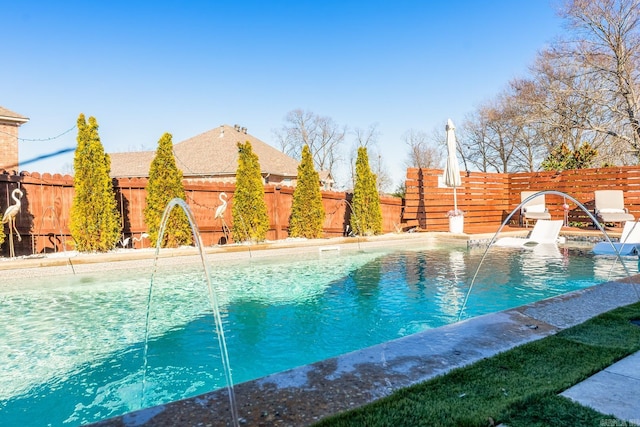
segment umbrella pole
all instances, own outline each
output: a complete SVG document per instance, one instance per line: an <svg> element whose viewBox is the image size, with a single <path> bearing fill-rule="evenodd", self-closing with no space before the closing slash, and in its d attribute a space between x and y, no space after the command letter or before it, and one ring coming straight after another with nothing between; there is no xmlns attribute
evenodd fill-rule
<svg viewBox="0 0 640 427"><path fill-rule="evenodd" d="M456 188L454 185L453 189L454 195L454 215L457 215L457 210L458 212L457 205L457 197Z"/></svg>

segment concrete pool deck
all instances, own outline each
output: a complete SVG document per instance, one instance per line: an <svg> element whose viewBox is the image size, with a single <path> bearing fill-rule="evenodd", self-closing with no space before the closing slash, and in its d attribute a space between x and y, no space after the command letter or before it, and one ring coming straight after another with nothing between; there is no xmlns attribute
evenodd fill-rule
<svg viewBox="0 0 640 427"><path fill-rule="evenodd" d="M310 425L330 415L358 407L388 395L397 390L428 379L520 345L550 335L618 307L640 301L640 276L607 283L498 313L482 316L412 335L333 358L236 385L234 391L241 425L260 426L276 425L295 426ZM622 419L640 424L640 405L626 396L636 396L640 388L640 354L635 354L565 392L568 397L606 414L610 413ZM180 401L145 409L98 422L93 426L230 426L228 390L223 389ZM440 233L415 233L364 239L328 239L321 241L287 241L266 245L263 252L259 247L207 248L208 260L246 258L250 248L252 257L298 254L302 251L318 251L351 247L355 249L402 244L409 240L432 239L433 243L444 240L462 245L481 236ZM154 251L128 252L99 255L75 255L69 259L53 257L0 262L0 278L20 267L22 275L63 274L98 271L102 268L130 268L134 265L150 265ZM186 249L161 253L164 262L180 264L187 257L193 257L194 250ZM610 391L614 388L622 391L618 394Z"/></svg>

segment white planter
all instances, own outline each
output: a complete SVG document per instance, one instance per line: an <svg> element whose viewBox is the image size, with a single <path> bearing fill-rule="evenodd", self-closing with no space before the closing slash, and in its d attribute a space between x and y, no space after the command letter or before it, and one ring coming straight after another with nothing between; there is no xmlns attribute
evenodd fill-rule
<svg viewBox="0 0 640 427"><path fill-rule="evenodd" d="M460 234L463 233L464 225L464 217L463 215L460 215L456 216L450 216L449 219L449 232L454 233Z"/></svg>

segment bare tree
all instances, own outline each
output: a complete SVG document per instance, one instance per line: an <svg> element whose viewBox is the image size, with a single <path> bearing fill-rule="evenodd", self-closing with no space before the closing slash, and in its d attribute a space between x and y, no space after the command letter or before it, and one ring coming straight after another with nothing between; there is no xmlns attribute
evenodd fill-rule
<svg viewBox="0 0 640 427"><path fill-rule="evenodd" d="M465 153L472 163L484 171L494 171L500 173L506 173L515 169L516 151L517 141L522 132L516 115L509 98L502 93L498 99L486 103L478 109L476 115L471 117L465 125L468 129L465 134Z"/></svg>
<svg viewBox="0 0 640 427"><path fill-rule="evenodd" d="M566 19L569 30L568 37L551 44L549 48L540 52L531 68L531 78L513 80L505 91L483 105L467 119L463 127L463 151L471 165L483 171L509 172L519 170L536 170L547 157L559 147L565 146L575 152L586 144L597 151L597 162L601 164L627 164L640 163L640 0L563 0L562 17Z"/></svg>
<svg viewBox="0 0 640 427"><path fill-rule="evenodd" d="M547 155L548 150L540 136L540 128L536 109L537 105L529 99L536 99L536 86L529 81L515 79L510 82L504 101L506 118L510 123L514 140L514 148L513 161L510 166L511 171L535 171Z"/></svg>
<svg viewBox="0 0 640 427"><path fill-rule="evenodd" d="M346 126L342 127L335 123L331 118L318 115L312 112L298 109L289 112L285 118L285 125L278 131L273 132L279 141L281 150L285 153L297 159L301 158L302 149L305 144L309 146L317 171L327 171L335 176L335 169L340 160L340 149L347 132Z"/></svg>
<svg viewBox="0 0 640 427"><path fill-rule="evenodd" d="M377 145L380 135L378 128L378 124L376 123L370 125L367 129L355 128L354 130L355 140L358 146L361 146L367 148Z"/></svg>
<svg viewBox="0 0 640 427"><path fill-rule="evenodd" d="M572 58L579 65L574 76L578 79L588 79L595 84L588 87L583 85L577 95L590 99L607 112L608 122L595 122L588 120L581 124L587 129L604 134L613 141L623 140L636 158L636 164L640 158L640 0L566 0L562 12L575 36L572 40L557 46L556 50L559 55Z"/></svg>
<svg viewBox="0 0 640 427"><path fill-rule="evenodd" d="M407 167L424 168L441 168L443 161L443 157L441 148L445 142L444 132L439 138L437 130L430 136L425 132L413 129L410 129L403 134L402 139L409 148L408 157L405 163ZM444 124L442 128L444 131Z"/></svg>
<svg viewBox="0 0 640 427"><path fill-rule="evenodd" d="M355 163L357 156L358 147L364 147L368 149L372 172L377 175L377 189L379 193L383 193L387 191L392 184L390 176L384 163L384 158L377 146L380 135L378 128L378 123L373 123L367 129L355 128L353 132L354 136L354 143L350 152L349 157L351 180L352 186L355 186Z"/></svg>
<svg viewBox="0 0 640 427"><path fill-rule="evenodd" d="M487 132L486 117L478 111L468 114L458 134L461 143L463 156L470 165L483 172L488 172L490 168L489 160L490 156L490 148L488 144L488 140L485 136Z"/></svg>
<svg viewBox="0 0 640 427"><path fill-rule="evenodd" d="M585 142L598 151L598 162L604 164L628 161L621 155L621 151L628 150L628 144L620 138L613 138L607 133L596 130L611 128L615 121L608 108L606 91L597 89L601 87L601 79L596 73L586 72L574 57L556 49L549 49L539 54L532 68L533 80L521 80L513 84L520 100L525 107L530 125L535 127L537 140L545 146L547 155L562 146L576 151Z"/></svg>
<svg viewBox="0 0 640 427"><path fill-rule="evenodd" d="M554 105L553 92L531 80L516 79L510 82L506 89L495 98L481 105L475 113L468 117L463 127L463 151L472 165L485 172L492 171L501 173L538 170L542 162L554 148L557 141L557 129L562 128L562 121L557 121L550 107ZM559 108L564 114L566 109Z"/></svg>
<svg viewBox="0 0 640 427"><path fill-rule="evenodd" d="M384 161L384 158L378 150L373 150L370 157L371 163L371 168L372 172L376 175L377 179L376 178L377 189L379 194L388 193L391 188L393 183L391 178L388 172L387 167Z"/></svg>

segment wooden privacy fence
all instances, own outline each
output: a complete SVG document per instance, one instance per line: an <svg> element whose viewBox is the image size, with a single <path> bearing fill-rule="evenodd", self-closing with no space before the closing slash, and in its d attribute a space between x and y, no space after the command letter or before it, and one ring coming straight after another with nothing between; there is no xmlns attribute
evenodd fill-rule
<svg viewBox="0 0 640 427"><path fill-rule="evenodd" d="M409 168L407 172L405 210L403 218L405 227L418 227L423 230L438 231L448 231L449 225L447 213L454 209L453 189L445 186L442 182L443 171L438 169L423 169ZM505 216L505 212L509 206L509 176L505 174L497 174L474 172L467 173L463 172L461 176L463 185L456 189L458 209L465 212L465 226L484 225L488 223L500 223Z"/></svg>
<svg viewBox="0 0 640 427"><path fill-rule="evenodd" d="M510 175L510 209L515 208L520 202L520 192L527 191L556 190L567 194L583 204L590 212L594 214L594 191L599 190L619 189L623 191L625 205L638 221L640 218L640 166L629 166L627 167L618 167L571 170L556 172L519 173ZM588 215L576 204L567 199L569 222L578 225L589 226L592 222ZM554 195L545 195L545 202L553 219L562 219L564 214L563 205L565 201L562 197Z"/></svg>
<svg viewBox="0 0 640 427"><path fill-rule="evenodd" d="M19 187L23 192L22 205L16 221L18 229L22 236L22 241L14 240L17 255L22 255L73 249L73 241L69 233L70 213L74 192L72 176L67 176L23 172L19 175L0 174L0 205L2 212L13 202L10 192ZM224 215L224 221L229 228L233 228L232 210L235 185L215 182L194 182L185 180L186 201L193 213L205 246L225 243L230 236L224 234L222 220L214 218L216 208L221 204L219 197L223 191L228 197L228 206ZM122 227L123 234L122 239L128 238L129 247L148 247L154 245L143 236L147 230L143 214L145 203L147 178L114 180L117 204L123 220ZM288 225L294 189L290 187L277 187L273 185L265 185L265 199L270 220L270 227L267 233L267 240L278 240L288 237ZM323 229L325 237L342 236L349 221L350 209L348 203L352 194L341 192L322 192L325 219ZM397 230L401 224L402 199L390 197L381 197L384 233ZM2 246L3 254L8 255L8 237ZM8 235L7 227L4 232Z"/></svg>
<svg viewBox="0 0 640 427"><path fill-rule="evenodd" d="M500 174L496 173L461 172L462 186L457 189L457 207L465 212L465 227L471 229L475 226L497 226L519 205L521 191L556 190L567 194L582 203L592 212L594 207L594 191L601 189L623 189L626 208L640 220L640 166L619 167L547 172ZM22 236L22 241L15 240L16 254L21 255L74 249L69 231L70 211L74 193L73 178L68 176L32 173L11 174L0 174L0 207L2 211L12 204L11 191L19 186L24 194L20 213L17 218L17 227ZM428 231L448 231L448 212L454 207L453 190L442 184L442 170L409 168L407 172L405 201L391 197L381 197L384 233L416 227ZM232 227L233 184L205 182L192 182L185 179L186 200L193 212L205 245L225 243L222 220L214 218L215 209L220 205L219 195L225 191L229 200L224 219L227 226ZM129 237L129 245L136 247L148 247L153 245L142 236L147 231L143 214L146 192L147 179L122 179L114 181L118 206L123 218L123 239ZM267 240L278 240L288 237L288 221L292 205L293 188L266 185L265 196L270 222ZM350 220L349 201L352 194L341 192L322 192L325 211L324 237L341 236ZM568 202L568 220L575 225L590 226L591 220L576 204L557 195L546 195L546 203L553 219L562 219L564 215L563 204ZM1 246L5 256L8 251L8 241ZM512 222L517 225L519 218L517 213Z"/></svg>
<svg viewBox="0 0 640 427"><path fill-rule="evenodd" d="M558 172L554 171L502 174L497 173L461 172L462 186L457 188L457 196L458 208L465 211L465 227L484 226L497 226L521 203L521 192L551 190L559 191L567 194L582 204L593 214L594 208L594 194L596 190L616 189L623 190L625 205L636 218L640 220L640 167L636 166L571 170ZM403 217L404 228L415 227L429 231L448 231L448 222L447 211L454 209L453 189L442 185L442 169L421 169L409 168L407 172L405 210ZM568 203L568 221L574 225L591 226L591 218L575 203L558 195L546 195L546 204L553 219L563 219L564 213L563 204ZM512 224L519 224L519 212L512 217Z"/></svg>

